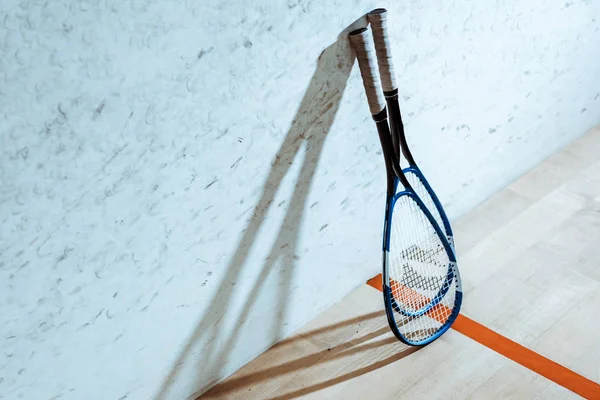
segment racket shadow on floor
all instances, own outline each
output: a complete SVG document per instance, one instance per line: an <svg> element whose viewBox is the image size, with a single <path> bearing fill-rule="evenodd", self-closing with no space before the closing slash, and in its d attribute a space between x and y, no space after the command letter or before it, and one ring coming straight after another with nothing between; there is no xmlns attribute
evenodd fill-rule
<svg viewBox="0 0 600 400"><path fill-rule="evenodd" d="M419 348L400 344L390 331L384 311L366 313L328 325L295 334L278 343L270 351L270 355L263 355L258 365L244 367L233 376L203 394L202 398L206 400L236 398L243 398L245 393L252 393L247 397L255 399L260 398L272 400L289 400L322 391L328 388L365 375L417 352ZM329 348L315 349L315 343L328 344ZM365 379L362 383L368 384L369 380ZM321 396L327 396L326 392Z"/></svg>
<svg viewBox="0 0 600 400"><path fill-rule="evenodd" d="M298 228L301 224L309 192L323 148L325 139L333 123L354 63L354 56L347 38L348 32L366 24L366 18L362 17L341 32L337 41L323 50L318 59L317 66L286 136L273 160L259 200L254 208L246 228L226 268L226 272L215 295L209 302L201 319L174 364L170 373L163 382L155 398L161 400L174 397L173 388L185 369L186 381L188 375L195 376L198 380L190 383L191 398L196 398L228 374L223 367L243 335L243 323L255 305L259 295L266 291L276 291L277 311L264 329L264 335L268 335L272 345L282 339L284 322L287 316L288 302L298 251ZM255 246L269 210L277 206L273 204L277 192L296 157L303 160L293 192L287 199L288 208L275 239L260 267L246 265L248 256ZM245 303L237 315L237 323L226 322L225 315L233 309L232 299L237 296L245 296ZM255 279L249 293L236 291L236 282L247 277L249 270ZM264 283L269 275L274 273L278 274L277 284L267 288ZM305 155L298 157L303 149ZM230 326L236 327L233 331Z"/></svg>

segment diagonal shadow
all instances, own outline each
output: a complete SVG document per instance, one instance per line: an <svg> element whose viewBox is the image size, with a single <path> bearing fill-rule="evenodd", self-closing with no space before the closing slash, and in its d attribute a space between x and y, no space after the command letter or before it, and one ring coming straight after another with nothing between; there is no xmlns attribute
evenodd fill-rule
<svg viewBox="0 0 600 400"><path fill-rule="evenodd" d="M384 359L334 378L329 379L320 383L316 384L285 394L269 398L269 400L288 400L304 396L308 394L312 393L343 382L371 372L386 366L399 360L417 351L416 348L407 348L405 350L394 354ZM397 341L397 339L393 338L390 339ZM385 342L380 345L386 344Z"/></svg>
<svg viewBox="0 0 600 400"><path fill-rule="evenodd" d="M291 344L304 337L310 337L319 335L319 334L346 327L346 326L355 325L380 316L385 314L381 311L377 312L373 312L350 319L346 320L327 326L315 329L305 333L301 333L285 339L278 342L277 345L280 346Z"/></svg>
<svg viewBox="0 0 600 400"><path fill-rule="evenodd" d="M359 366L355 369L343 374L285 394L274 397L271 399L291 399L321 390L376 370L410 355L421 348L403 345L394 337L379 338L390 333L384 311L372 313L317 329L303 334L287 341L278 343L277 346L288 346L294 341L300 340L317 341L320 335L330 336L334 331L344 330L349 331L348 326L353 326L374 319L382 322L378 325L382 326L358 337L347 340L330 348L322 350L258 370L252 370L248 373L243 373L239 376L233 376L204 394L201 398L206 399L226 399L232 396L237 398L239 394L260 386L280 376L286 376L291 380L296 380L296 374L321 364L357 355L365 354L366 359L377 359L372 363L365 366ZM391 355L381 359L373 355L375 350L383 348L388 346ZM355 358L353 364L357 362L359 358Z"/></svg>
<svg viewBox="0 0 600 400"><path fill-rule="evenodd" d="M159 400L170 398L169 392L184 364L196 354L195 349L202 342L206 343L201 350L201 360L196 370L199 381L194 383L192 398L198 396L223 378L223 368L242 332L241 325L254 305L268 275L274 271L279 274L279 284L277 290L278 311L270 324L270 332L265 331L273 343L281 339L295 264L298 239L298 228L301 222L311 184L321 155L326 135L329 131L339 108L343 93L354 62L354 57L347 39L347 32L367 24L364 15L341 32L336 42L326 48L319 56L317 66L288 132L276 156L261 195L246 229L226 268L226 273L215 295L206 308L205 313L178 357L174 367L161 386L155 398ZM248 256L258 237L258 233L273 202L277 191L302 147L305 151L298 179L291 197L288 209L275 240L263 264L235 325L233 332L227 330L224 316L232 306L232 299L243 294L235 292L232 283L240 279ZM216 339L226 338L224 342Z"/></svg>

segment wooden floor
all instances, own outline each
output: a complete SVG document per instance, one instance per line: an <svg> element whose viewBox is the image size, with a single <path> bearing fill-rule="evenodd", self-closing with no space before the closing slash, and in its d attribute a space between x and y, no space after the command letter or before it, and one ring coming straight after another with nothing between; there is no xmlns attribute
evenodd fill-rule
<svg viewBox="0 0 600 400"><path fill-rule="evenodd" d="M600 128L596 128L558 153L466 215L453 223L456 239L465 295L462 314L530 349L595 382L600 382L600 214ZM205 399L421 399L462 398L477 399L558 399L581 398L577 394L485 346L452 329L431 345L417 349L400 344L389 332L380 292L365 283L288 339L278 344L201 397Z"/></svg>

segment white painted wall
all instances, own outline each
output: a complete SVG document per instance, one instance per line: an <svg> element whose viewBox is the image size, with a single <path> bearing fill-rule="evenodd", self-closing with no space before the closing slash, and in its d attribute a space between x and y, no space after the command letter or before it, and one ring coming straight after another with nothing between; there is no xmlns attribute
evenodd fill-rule
<svg viewBox="0 0 600 400"><path fill-rule="evenodd" d="M342 31L364 13L378 6L388 6L406 126L414 152L453 217L458 216L600 121L600 15L598 1L498 1L408 2L273 0L237 1L32 1L2 0L0 7L0 207L0 399L183 399L228 375L380 270L380 246L384 185L383 162L356 65Z"/></svg>

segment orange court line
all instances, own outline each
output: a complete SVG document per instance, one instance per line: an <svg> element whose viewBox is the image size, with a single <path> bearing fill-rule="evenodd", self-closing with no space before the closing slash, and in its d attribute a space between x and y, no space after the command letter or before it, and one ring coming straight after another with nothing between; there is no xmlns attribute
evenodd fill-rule
<svg viewBox="0 0 600 400"><path fill-rule="evenodd" d="M527 348L463 315L459 314L452 326L453 329L511 360L587 399L600 399L600 385L553 361ZM382 275L380 274L366 282L371 286L382 292Z"/></svg>

